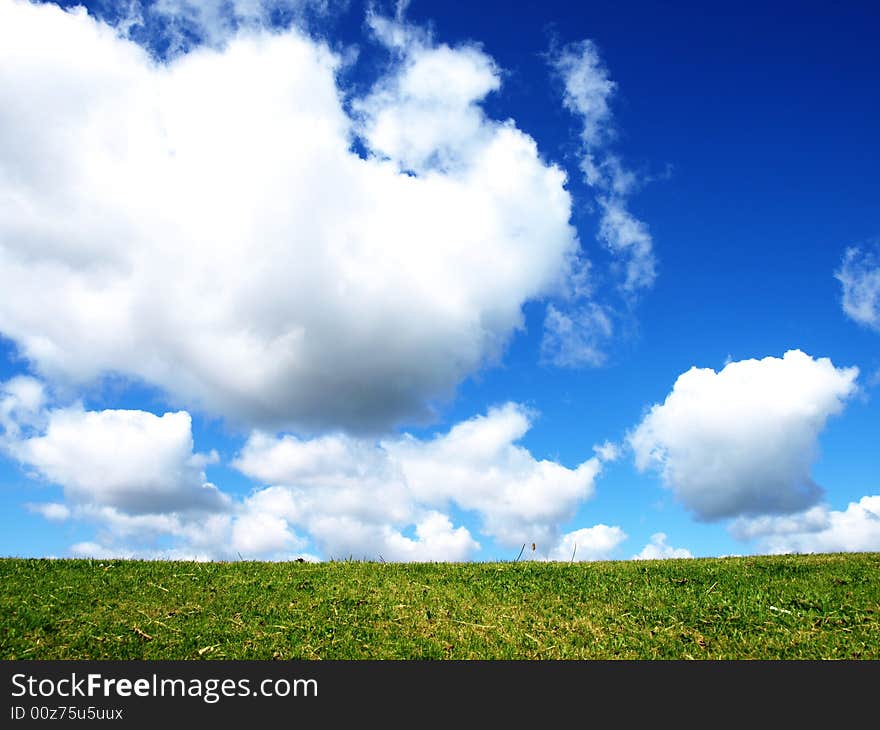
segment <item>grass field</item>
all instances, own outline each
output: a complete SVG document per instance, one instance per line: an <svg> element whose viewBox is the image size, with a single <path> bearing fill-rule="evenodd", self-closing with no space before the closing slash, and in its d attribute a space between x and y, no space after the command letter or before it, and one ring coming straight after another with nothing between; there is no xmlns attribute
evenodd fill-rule
<svg viewBox="0 0 880 730"><path fill-rule="evenodd" d="M644 561L549 563L388 564L351 561L320 563L229 563L0 559L0 659L692 659L880 659L880 553Z"/></svg>

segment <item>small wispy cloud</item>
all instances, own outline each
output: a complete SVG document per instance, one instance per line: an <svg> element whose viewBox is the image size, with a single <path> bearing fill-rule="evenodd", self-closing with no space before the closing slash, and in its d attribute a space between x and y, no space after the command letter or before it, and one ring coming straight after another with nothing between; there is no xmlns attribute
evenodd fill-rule
<svg viewBox="0 0 880 730"><path fill-rule="evenodd" d="M542 361L561 367L580 367L586 365L597 366L603 364L607 358L604 348L613 331L612 314L607 308L594 302L587 302L575 308L563 309L551 303L547 307L544 323L544 333L541 346Z"/></svg>
<svg viewBox="0 0 880 730"><path fill-rule="evenodd" d="M552 49L549 56L551 68L563 84L562 103L580 122L579 141L580 170L587 185L594 193L599 216L596 238L612 256L611 271L617 293L623 300L627 310L631 310L641 292L651 287L656 277L656 260L653 248L653 238L647 225L629 210L629 196L644 182L637 173L627 168L613 147L618 134L610 104L617 88L601 58L597 45L589 39ZM582 287L557 305L548 307L544 323L543 360L560 367L597 366L607 361L606 349L613 336L615 311L607 304L598 304L592 285ZM590 268L585 258L572 261L572 268L580 271L580 279L591 285Z"/></svg>
<svg viewBox="0 0 880 730"><path fill-rule="evenodd" d="M624 166L622 161L612 148L616 133L610 102L617 88L601 58L596 44L589 39L564 46L551 57L551 65L564 82L563 105L581 121L581 168L586 183L595 190L600 211L599 238L612 253L623 260L623 275L618 283L621 291L630 298L654 283L656 263L653 248L653 240L646 224L631 214L628 208L628 198L639 182L638 175Z"/></svg>
<svg viewBox="0 0 880 730"><path fill-rule="evenodd" d="M123 0L115 3L102 3L99 8L102 18L113 25L122 36L142 43L161 59L172 59L202 46L220 50L237 34L263 30L285 28L293 24L303 28L308 28L343 10L349 0Z"/></svg>
<svg viewBox="0 0 880 730"><path fill-rule="evenodd" d="M880 245L876 245L869 249L854 247L846 249L841 266L835 274L842 287L842 306L845 314L857 323L880 332Z"/></svg>

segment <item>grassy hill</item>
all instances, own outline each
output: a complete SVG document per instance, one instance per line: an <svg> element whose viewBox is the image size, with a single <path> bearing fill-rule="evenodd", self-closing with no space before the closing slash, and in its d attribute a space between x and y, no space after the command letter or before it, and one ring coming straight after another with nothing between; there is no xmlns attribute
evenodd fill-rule
<svg viewBox="0 0 880 730"><path fill-rule="evenodd" d="M0 659L678 659L880 659L880 552L654 561L543 563L389 564L349 561L316 564L243 562L223 563L10 559L0 559Z"/></svg>

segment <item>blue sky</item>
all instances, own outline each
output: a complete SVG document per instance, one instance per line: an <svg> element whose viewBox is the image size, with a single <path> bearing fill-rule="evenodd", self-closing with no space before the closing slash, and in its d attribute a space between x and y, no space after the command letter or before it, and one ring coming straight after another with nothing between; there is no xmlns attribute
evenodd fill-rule
<svg viewBox="0 0 880 730"><path fill-rule="evenodd" d="M483 560L516 558L583 559L880 550L877 386L880 382L880 237L877 181L880 53L872 39L879 12L869 4L749 3L708 13L697 3L363 3L299 0L188 3L184 0L56 5L0 0L0 454L1 555L288 559Z"/></svg>

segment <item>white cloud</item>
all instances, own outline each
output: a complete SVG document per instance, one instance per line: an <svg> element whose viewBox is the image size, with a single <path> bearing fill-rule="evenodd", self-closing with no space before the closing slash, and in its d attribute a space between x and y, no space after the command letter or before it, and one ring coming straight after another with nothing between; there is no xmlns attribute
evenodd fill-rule
<svg viewBox="0 0 880 730"><path fill-rule="evenodd" d="M256 512L244 514L235 521L232 528L232 546L235 551L247 555L258 555L288 551L301 544L293 533L284 519L272 514Z"/></svg>
<svg viewBox="0 0 880 730"><path fill-rule="evenodd" d="M389 537L390 559L422 562L429 561L463 561L475 552L480 546L471 536L468 530L463 527L454 528L450 519L444 514L431 510L415 525L415 540L393 533Z"/></svg>
<svg viewBox="0 0 880 730"><path fill-rule="evenodd" d="M667 543L667 534L659 532L652 535L648 544L646 544L640 552L631 558L635 560L655 560L662 559L693 558L692 552L684 548L675 548Z"/></svg>
<svg viewBox="0 0 880 730"><path fill-rule="evenodd" d="M592 527L579 529L564 535L550 553L549 559L556 561L586 561L607 560L612 558L614 550L628 537L620 527L600 524Z"/></svg>
<svg viewBox="0 0 880 730"><path fill-rule="evenodd" d="M845 314L858 323L876 330L880 330L880 258L875 251L864 251L858 248L848 248L845 253L841 267L834 275L840 281L843 289L843 299L842 304Z"/></svg>
<svg viewBox="0 0 880 730"><path fill-rule="evenodd" d="M831 510L826 504L818 505L802 513L784 517L767 517L737 520L731 526L731 533L741 540L756 540L761 551L767 553L814 553L880 551L880 496L864 496L857 502L851 502L844 511Z"/></svg>
<svg viewBox="0 0 880 730"><path fill-rule="evenodd" d="M815 359L795 349L780 358L770 357L729 363L719 372L694 367L680 376L663 404L655 404L629 438L639 471L656 468L681 502L702 521L745 515L793 513L815 505L822 492L809 473L816 455L818 437L829 417L842 411L846 401L856 390L857 368L836 368L827 357Z"/></svg>
<svg viewBox="0 0 880 730"><path fill-rule="evenodd" d="M360 554L384 540L391 555L398 555L405 545L399 537L385 539L386 528L416 524L416 534L431 514L453 507L480 515L483 531L505 546L518 546L527 541L547 546L557 543L559 525L572 517L578 505L593 495L595 479L602 466L597 456L572 469L552 461L535 459L527 449L516 444L531 427L531 413L519 405L510 403L453 426L448 432L423 441L409 435L376 443L339 435L303 440L288 435L278 438L254 433L234 464L241 472L273 486L252 496L252 501L270 501L275 509L313 535L324 552L335 555ZM452 530L451 522L446 530L448 541L458 546L460 557L476 546L464 533ZM436 527L441 524L437 516L429 524Z"/></svg>
<svg viewBox="0 0 880 730"><path fill-rule="evenodd" d="M266 428L375 430L430 417L434 402L450 396L461 379L499 357L510 336L522 325L522 305L565 288L579 249L563 170L542 160L534 141L509 122L488 119L479 103L502 80L493 60L473 45L441 46L394 20L388 27L404 36L387 74L360 100L357 121L346 115L340 78L342 57L294 28L279 33L246 29L217 49L202 47L164 63L81 10L0 0L0 207L0 330L51 383L88 383L114 372L163 388L174 404ZM363 132L367 160L351 151L358 131Z"/></svg>
<svg viewBox="0 0 880 730"><path fill-rule="evenodd" d="M484 530L503 545L516 546L525 541L551 544L557 534L559 524L571 518L578 505L593 496L595 479L601 469L601 461L595 456L572 469L553 461L535 459L527 449L516 444L531 427L531 413L517 404L509 403L502 407L491 409L488 414L457 424L447 433L425 443L409 438L385 445L394 461L400 464L411 490L420 499L433 504L451 501L462 509L476 512L482 516Z"/></svg>
<svg viewBox="0 0 880 730"><path fill-rule="evenodd" d="M111 506L128 513L144 513L195 510L224 510L228 504L226 498L205 479L204 466L214 459L209 455L193 454L190 416L187 412L167 413L160 417L143 411L119 410L87 411L75 407L48 411L46 433L19 441L12 446L11 453L18 460L35 469L48 480L63 486L66 498L75 504Z"/></svg>
<svg viewBox="0 0 880 730"><path fill-rule="evenodd" d="M451 521L446 515L432 511L424 515L415 525L415 538L409 538L389 524L364 522L345 514L316 514L309 522L309 532L330 558L345 558L350 557L389 561L442 561L459 562L469 559L480 546L465 527L454 528Z"/></svg>

